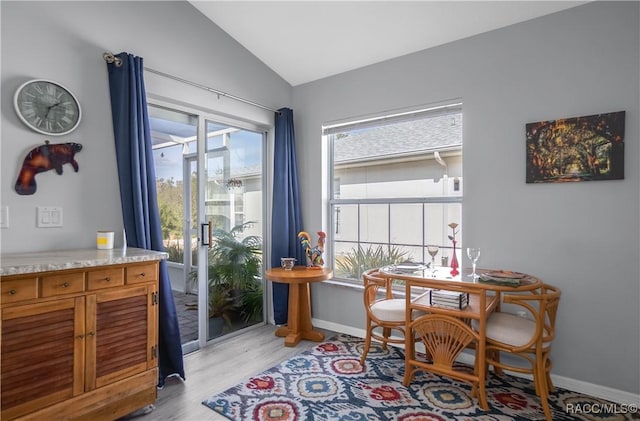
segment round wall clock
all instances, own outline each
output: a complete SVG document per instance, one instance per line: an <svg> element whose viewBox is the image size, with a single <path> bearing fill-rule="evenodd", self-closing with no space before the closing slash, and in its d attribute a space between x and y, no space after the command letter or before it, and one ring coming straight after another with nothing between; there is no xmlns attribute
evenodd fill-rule
<svg viewBox="0 0 640 421"><path fill-rule="evenodd" d="M78 126L81 118L81 110L79 102L72 92L58 83L42 79L35 79L26 82L17 89L14 98L14 106L17 114L24 124L33 130L42 134L55 136L68 134Z"/></svg>

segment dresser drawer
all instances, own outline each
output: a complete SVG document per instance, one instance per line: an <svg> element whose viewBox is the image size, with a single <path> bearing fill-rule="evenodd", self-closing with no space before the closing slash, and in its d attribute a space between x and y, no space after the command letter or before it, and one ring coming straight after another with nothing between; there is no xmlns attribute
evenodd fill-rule
<svg viewBox="0 0 640 421"><path fill-rule="evenodd" d="M78 272L74 273L70 273L58 275L42 276L41 297L48 297L61 295L80 292L84 291L84 272Z"/></svg>
<svg viewBox="0 0 640 421"><path fill-rule="evenodd" d="M32 299L37 298L37 280L36 276L31 278L15 279L14 280L2 281L1 290L2 295L0 300L3 304Z"/></svg>
<svg viewBox="0 0 640 421"><path fill-rule="evenodd" d="M87 290L93 290L107 288L124 285L124 268L116 268L114 269L106 269L91 271L87 271Z"/></svg>
<svg viewBox="0 0 640 421"><path fill-rule="evenodd" d="M144 264L128 266L126 269L126 283L131 284L147 282L154 281L158 279L158 262Z"/></svg>

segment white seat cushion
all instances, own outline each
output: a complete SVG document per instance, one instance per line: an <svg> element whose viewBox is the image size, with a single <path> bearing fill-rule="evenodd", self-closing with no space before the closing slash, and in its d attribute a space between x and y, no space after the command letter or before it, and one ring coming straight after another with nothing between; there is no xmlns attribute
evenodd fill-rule
<svg viewBox="0 0 640 421"><path fill-rule="evenodd" d="M517 347L526 345L535 334L535 321L509 313L497 312L492 314L487 318L486 333L486 338L492 340ZM475 330L479 330L479 324L478 320L472 320L472 325Z"/></svg>
<svg viewBox="0 0 640 421"><path fill-rule="evenodd" d="M388 321L401 321L405 320L405 306L406 304L405 299L390 299L386 300L382 300L375 303L371 307L371 311L378 319Z"/></svg>
<svg viewBox="0 0 640 421"><path fill-rule="evenodd" d="M406 299L387 299L376 302L372 305L370 309L373 314L380 320L394 322L400 322L405 320ZM426 313L423 311L417 310L413 310L412 316L414 319Z"/></svg>

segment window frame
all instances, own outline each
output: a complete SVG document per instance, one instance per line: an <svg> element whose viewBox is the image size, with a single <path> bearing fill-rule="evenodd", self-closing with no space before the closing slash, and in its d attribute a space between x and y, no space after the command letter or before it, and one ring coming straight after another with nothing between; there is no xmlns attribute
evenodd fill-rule
<svg viewBox="0 0 640 421"><path fill-rule="evenodd" d="M327 236L327 243L325 247L327 264L331 267L336 267L336 242L334 230L337 222L336 207L343 205L352 205L360 207L362 205L381 204L390 206L394 204L422 205L423 248L427 248L424 236L425 219L424 214L425 205L434 204L460 204L460 215L462 215L463 193L453 196L406 197L396 198L390 197L351 199L336 198L336 182L334 154L334 140L333 135L347 131L362 128L378 127L385 124L390 124L413 120L423 117L454 113L458 112L463 116L463 104L461 100L455 100L432 106L417 108L400 112L389 112L378 115L356 119L345 120L336 123L323 125L322 129L323 141L327 148L327 175L328 179L327 188L327 224L329 232ZM334 271L334 281L360 286L363 280L337 276ZM388 231L388 243L370 242L361 242L360 237L360 229L358 231L357 245L376 244L383 244L392 247L390 232L391 228L390 223L387 227ZM464 159L463 146L463 137L461 133L460 146L454 150L459 150L461 159ZM436 150L442 153L453 149L446 146ZM461 243L461 235L457 240ZM360 215L357 223L361 221Z"/></svg>

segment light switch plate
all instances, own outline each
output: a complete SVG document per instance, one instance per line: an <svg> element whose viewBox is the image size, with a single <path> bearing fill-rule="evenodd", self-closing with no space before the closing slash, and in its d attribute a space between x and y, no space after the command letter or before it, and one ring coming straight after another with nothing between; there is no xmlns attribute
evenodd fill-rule
<svg viewBox="0 0 640 421"><path fill-rule="evenodd" d="M9 211L8 206L3 206L1 207L0 208L0 228L8 228L9 226Z"/></svg>
<svg viewBox="0 0 640 421"><path fill-rule="evenodd" d="M45 228L54 227L63 227L63 218L62 207L44 206L38 206L37 209L37 227Z"/></svg>

